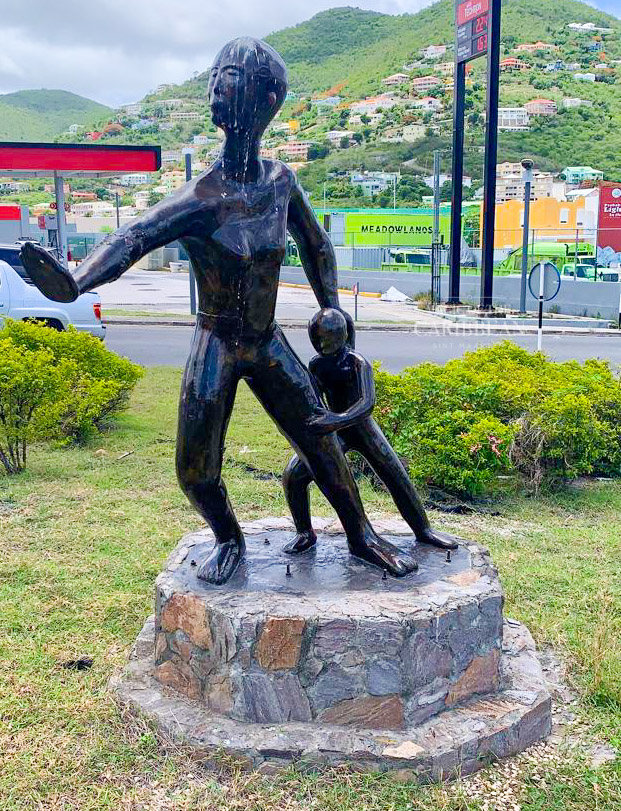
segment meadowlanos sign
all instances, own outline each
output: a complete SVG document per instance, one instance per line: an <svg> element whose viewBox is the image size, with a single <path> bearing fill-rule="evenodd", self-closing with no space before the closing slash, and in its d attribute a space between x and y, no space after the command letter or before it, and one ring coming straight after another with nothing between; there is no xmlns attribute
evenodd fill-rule
<svg viewBox="0 0 621 811"><path fill-rule="evenodd" d="M351 246L406 246L411 247L431 245L433 232L433 216L431 212L409 213L402 214L389 212L380 214L360 212L349 212L345 214L344 243ZM450 213L440 215L440 233L446 244L449 240L450 224Z"/></svg>

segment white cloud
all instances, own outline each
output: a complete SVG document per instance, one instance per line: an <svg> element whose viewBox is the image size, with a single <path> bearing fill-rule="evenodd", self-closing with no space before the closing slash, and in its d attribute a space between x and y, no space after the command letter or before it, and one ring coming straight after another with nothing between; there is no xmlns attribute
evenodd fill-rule
<svg viewBox="0 0 621 811"><path fill-rule="evenodd" d="M230 0L224 2L213 0L112 0L65 0L60 4L42 0L22 0L18 3L2 4L3 46L0 58L0 93L27 88L63 88L114 106L136 100L160 83L184 81L194 72L207 69L218 50L228 40L241 35L264 37L271 32L303 21L319 11L339 4L329 0ZM387 13L415 12L433 0L361 0L359 6Z"/></svg>

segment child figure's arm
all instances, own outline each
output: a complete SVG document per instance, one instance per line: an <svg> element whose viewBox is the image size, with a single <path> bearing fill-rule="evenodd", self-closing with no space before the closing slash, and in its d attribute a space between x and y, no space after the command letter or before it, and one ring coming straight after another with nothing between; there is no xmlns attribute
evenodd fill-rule
<svg viewBox="0 0 621 811"><path fill-rule="evenodd" d="M350 427L371 414L375 405L375 391L372 367L362 356L352 353L356 365L357 381L360 392L359 399L345 411L338 413L330 411L325 414L312 418L309 423L310 428L321 434L328 433Z"/></svg>

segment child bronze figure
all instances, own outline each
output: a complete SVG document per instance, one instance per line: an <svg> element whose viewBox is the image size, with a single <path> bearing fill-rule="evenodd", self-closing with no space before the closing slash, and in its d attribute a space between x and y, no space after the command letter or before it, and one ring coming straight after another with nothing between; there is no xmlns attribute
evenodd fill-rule
<svg viewBox="0 0 621 811"><path fill-rule="evenodd" d="M352 349L348 343L348 325L341 312L332 308L325 308L315 315L309 325L309 337L318 354L310 361L309 370L330 411L312 418L307 426L319 436L336 431L344 453L353 450L361 454L387 488L402 516L412 529L418 542L428 544L447 550L455 550L458 545L456 537L432 529L422 503L402 463L372 416L375 400L375 393L372 367L366 359ZM296 454L290 461L283 475L285 493L294 521L297 533L293 540L285 546L285 551L292 554L308 550L316 544L316 535L311 524L309 489L313 477L305 463Z"/></svg>

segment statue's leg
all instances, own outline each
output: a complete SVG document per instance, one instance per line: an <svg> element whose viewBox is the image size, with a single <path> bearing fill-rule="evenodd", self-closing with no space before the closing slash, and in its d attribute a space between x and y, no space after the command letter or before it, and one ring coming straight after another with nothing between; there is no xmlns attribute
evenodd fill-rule
<svg viewBox="0 0 621 811"><path fill-rule="evenodd" d="M243 534L234 514L221 475L225 436L234 401L238 379L235 361L225 342L207 329L198 327L195 334L183 381L179 409L176 464L179 483L189 500L213 530L215 537L214 550L198 570L198 576L212 583L224 583L231 575L244 555L245 547Z"/></svg>
<svg viewBox="0 0 621 811"><path fill-rule="evenodd" d="M269 341L265 342L257 353L254 370L248 381L253 391L307 465L316 483L336 511L344 527L350 549L353 554L385 569L395 576L403 576L418 568L415 559L377 535L366 518L357 488L344 454L334 433L320 436L307 430L307 422L323 408L309 373L286 340L280 329L276 326Z"/></svg>
<svg viewBox="0 0 621 811"><path fill-rule="evenodd" d="M430 544L445 549L456 549L458 545L457 540L454 536L440 532L431 528L424 506L402 462L375 421L370 418L363 423L350 428L348 432L352 448L360 452L387 488L402 516L415 533L417 541Z"/></svg>
<svg viewBox="0 0 621 811"><path fill-rule="evenodd" d="M312 526L310 507L309 487L312 481L312 476L306 464L295 454L289 462L283 474L283 486L285 494L296 528L296 535L284 548L285 552L292 554L303 552L315 546L317 538Z"/></svg>

